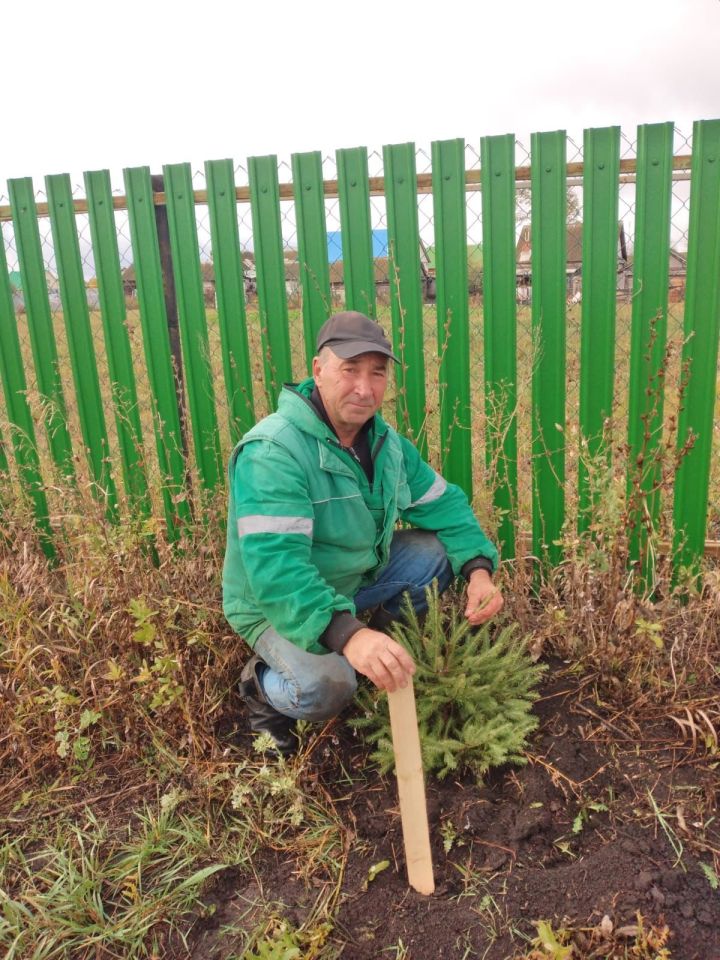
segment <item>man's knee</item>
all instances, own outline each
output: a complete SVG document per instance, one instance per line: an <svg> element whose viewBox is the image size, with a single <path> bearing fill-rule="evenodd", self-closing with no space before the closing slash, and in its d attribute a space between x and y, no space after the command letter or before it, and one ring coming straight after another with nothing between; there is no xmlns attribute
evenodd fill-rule
<svg viewBox="0 0 720 960"><path fill-rule="evenodd" d="M311 721L320 721L329 719L337 715L350 703L357 689L357 679L353 669L344 657L332 654L320 657L317 674L304 678L298 693L298 711L304 719Z"/></svg>
<svg viewBox="0 0 720 960"><path fill-rule="evenodd" d="M398 536L405 538L404 546L411 551L407 566L409 577L416 586L416 598L422 603L424 596L424 590L437 580L439 592L444 592L454 579L452 569L444 545L433 531L410 530L399 532Z"/></svg>

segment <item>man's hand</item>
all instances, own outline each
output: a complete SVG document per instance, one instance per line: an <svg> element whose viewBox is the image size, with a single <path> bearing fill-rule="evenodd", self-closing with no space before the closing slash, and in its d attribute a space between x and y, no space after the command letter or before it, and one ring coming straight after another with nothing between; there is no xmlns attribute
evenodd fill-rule
<svg viewBox="0 0 720 960"><path fill-rule="evenodd" d="M405 687L416 669L412 659L402 646L386 634L369 628L363 628L352 635L343 648L343 654L355 670L366 676L380 689L392 692L399 687Z"/></svg>
<svg viewBox="0 0 720 960"><path fill-rule="evenodd" d="M476 569L471 573L467 588L467 604L465 612L465 616L472 625L479 625L487 621L500 612L504 604L503 598L498 588L494 584L488 572L481 569Z"/></svg>

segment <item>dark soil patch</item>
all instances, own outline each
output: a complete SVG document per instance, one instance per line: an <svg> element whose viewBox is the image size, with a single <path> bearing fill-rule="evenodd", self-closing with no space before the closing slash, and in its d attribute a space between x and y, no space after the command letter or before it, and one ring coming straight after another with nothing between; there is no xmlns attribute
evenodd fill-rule
<svg viewBox="0 0 720 960"><path fill-rule="evenodd" d="M720 841L715 812L719 775L711 757L693 755L678 738L678 728L668 721L647 721L644 726L609 713L599 701L590 681L582 681L556 663L546 678L536 707L541 723L530 745L527 766L496 770L483 785L461 778L426 785L437 892L426 898L407 887L401 827L395 784L368 769L363 748L342 722L318 743L313 758L318 776L332 794L352 836L332 937L343 960L373 960L404 955L415 960L476 957L503 960L527 953L539 919L576 931L576 958L586 941L589 956L622 957L621 942L630 950L636 939L628 932L616 939L617 929L635 925L640 914L646 928L668 926L671 934L667 945L673 960L718 960L720 956L720 891L714 889L699 863L711 866ZM296 880L294 865L268 859L255 882L284 905L286 916L296 925L302 921L316 895ZM612 929L605 952L596 952L601 922ZM391 864L368 883L370 868L386 859ZM345 771L359 777L349 786Z"/></svg>

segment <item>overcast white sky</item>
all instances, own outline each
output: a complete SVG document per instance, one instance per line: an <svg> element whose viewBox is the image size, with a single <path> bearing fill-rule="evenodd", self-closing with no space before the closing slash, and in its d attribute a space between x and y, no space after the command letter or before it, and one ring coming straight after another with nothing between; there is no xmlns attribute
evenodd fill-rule
<svg viewBox="0 0 720 960"><path fill-rule="evenodd" d="M8 177L68 172L76 179L84 170L149 164L156 171L164 163L232 157L237 163L248 156L363 145L377 149L385 143L464 137L471 143L488 134L564 128L578 136L583 127L619 124L632 138L637 123L670 120L689 134L693 120L720 117L720 0L647 0L468 2L449 0L429 5L397 0L354 2L319 0L184 3L180 0L67 0L63 3L27 0L4 11L3 20L4 133L0 150L0 195Z"/></svg>

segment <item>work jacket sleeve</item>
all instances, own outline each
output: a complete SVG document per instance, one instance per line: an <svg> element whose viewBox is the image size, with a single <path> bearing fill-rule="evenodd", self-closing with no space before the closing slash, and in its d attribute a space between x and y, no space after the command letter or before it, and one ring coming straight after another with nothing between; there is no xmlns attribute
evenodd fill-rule
<svg viewBox="0 0 720 960"><path fill-rule="evenodd" d="M454 574L459 575L467 561L480 557L488 558L494 571L498 563L498 551L482 530L463 491L459 486L448 482L423 459L413 444L401 437L410 499L409 505L400 511L401 518L414 526L435 532L445 548Z"/></svg>
<svg viewBox="0 0 720 960"><path fill-rule="evenodd" d="M313 539L313 509L303 470L282 447L270 441L260 440L246 444L235 462L232 479L239 550L248 589L257 608L277 632L291 642L306 649L314 647L336 611L356 612L352 600L341 595L323 579L311 558Z"/></svg>

